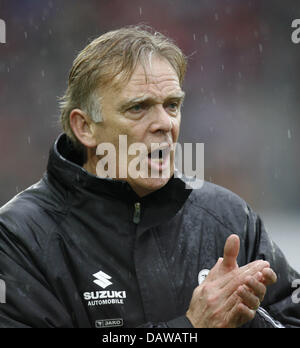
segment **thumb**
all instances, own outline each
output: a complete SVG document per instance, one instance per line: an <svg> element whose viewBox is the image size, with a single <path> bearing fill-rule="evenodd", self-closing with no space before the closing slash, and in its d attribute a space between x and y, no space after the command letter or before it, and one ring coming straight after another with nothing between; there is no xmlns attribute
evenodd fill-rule
<svg viewBox="0 0 300 348"><path fill-rule="evenodd" d="M222 266L228 269L232 269L237 267L237 262L236 260L239 253L240 245L240 240L238 235L232 234L227 238L224 249L224 256L222 264Z"/></svg>

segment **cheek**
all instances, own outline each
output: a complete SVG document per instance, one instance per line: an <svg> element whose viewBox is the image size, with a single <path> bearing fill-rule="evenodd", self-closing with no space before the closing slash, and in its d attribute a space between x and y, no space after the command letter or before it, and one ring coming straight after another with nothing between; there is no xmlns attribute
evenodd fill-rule
<svg viewBox="0 0 300 348"><path fill-rule="evenodd" d="M139 142L144 143L147 136L148 130L148 124L142 123L144 122L139 122L126 127L125 134L127 134L129 144L130 143L135 142Z"/></svg>
<svg viewBox="0 0 300 348"><path fill-rule="evenodd" d="M180 123L181 119L179 115L177 119L173 118L171 119L172 127L172 134L174 139L172 140L176 141L179 135L180 125Z"/></svg>

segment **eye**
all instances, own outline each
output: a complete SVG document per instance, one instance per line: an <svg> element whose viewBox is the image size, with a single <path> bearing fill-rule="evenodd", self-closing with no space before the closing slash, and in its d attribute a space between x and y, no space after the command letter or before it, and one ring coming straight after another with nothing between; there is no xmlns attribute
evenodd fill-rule
<svg viewBox="0 0 300 348"><path fill-rule="evenodd" d="M172 102L174 103L172 103L168 106L172 109L177 109L178 107L178 103Z"/></svg>
<svg viewBox="0 0 300 348"><path fill-rule="evenodd" d="M177 112L180 106L179 102L174 102L174 101L169 103L165 106L169 109L170 112L175 113Z"/></svg>
<svg viewBox="0 0 300 348"><path fill-rule="evenodd" d="M133 106L128 109L129 112L134 113L139 113L144 110L145 106L142 104L137 104Z"/></svg>

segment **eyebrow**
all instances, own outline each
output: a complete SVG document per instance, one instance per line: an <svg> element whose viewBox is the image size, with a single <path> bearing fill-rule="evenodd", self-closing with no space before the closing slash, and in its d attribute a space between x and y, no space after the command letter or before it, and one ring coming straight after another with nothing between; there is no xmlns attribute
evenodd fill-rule
<svg viewBox="0 0 300 348"><path fill-rule="evenodd" d="M119 108L119 109L123 111L126 110L132 106L136 104L144 103L148 103L152 104L156 103L156 99L151 96L143 95L132 99L126 100L125 100L119 104L121 104ZM180 100L180 102L183 102L185 96L185 92L184 91L180 91L169 95L165 98L165 101L177 99L178 100Z"/></svg>

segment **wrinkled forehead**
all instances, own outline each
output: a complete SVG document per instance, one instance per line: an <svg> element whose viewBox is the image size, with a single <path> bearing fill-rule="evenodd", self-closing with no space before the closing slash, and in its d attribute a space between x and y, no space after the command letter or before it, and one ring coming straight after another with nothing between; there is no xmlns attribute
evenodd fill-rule
<svg viewBox="0 0 300 348"><path fill-rule="evenodd" d="M155 56L150 56L148 60L143 62L138 63L130 78L126 84L124 84L120 90L120 94L124 97L129 97L139 95L148 94L159 97L162 96L166 96L169 94L179 93L181 90L179 79L176 72L167 59Z"/></svg>

